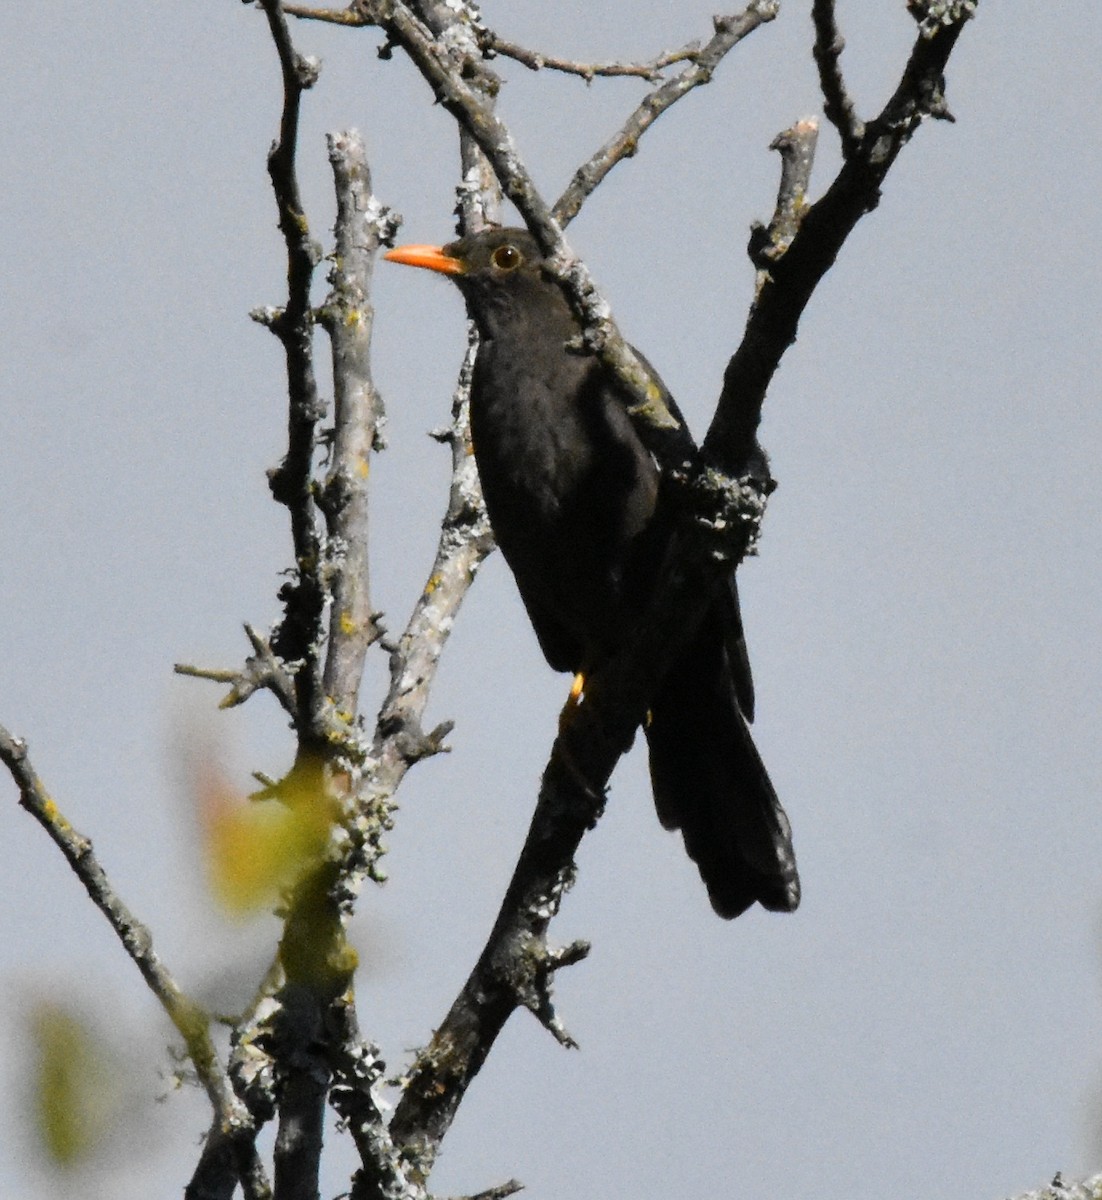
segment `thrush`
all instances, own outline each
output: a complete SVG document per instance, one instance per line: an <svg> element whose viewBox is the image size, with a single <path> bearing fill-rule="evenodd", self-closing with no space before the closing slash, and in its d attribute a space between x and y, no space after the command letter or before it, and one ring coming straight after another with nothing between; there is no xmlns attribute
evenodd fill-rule
<svg viewBox="0 0 1102 1200"><path fill-rule="evenodd" d="M443 273L458 285L480 336L471 385L470 412L474 452L491 525L520 592L544 656L555 670L591 673L625 647L650 603L674 525L656 463L631 424L615 380L594 356L578 352L579 324L529 232L516 229L490 229L443 246L408 245L387 252L386 259ZM663 827L680 830L719 916L733 919L756 901L771 910L793 911L800 896L790 825L749 732L754 695L733 574L717 591L693 637L656 688L645 729L655 806ZM665 402L681 421L672 397L663 389Z"/></svg>

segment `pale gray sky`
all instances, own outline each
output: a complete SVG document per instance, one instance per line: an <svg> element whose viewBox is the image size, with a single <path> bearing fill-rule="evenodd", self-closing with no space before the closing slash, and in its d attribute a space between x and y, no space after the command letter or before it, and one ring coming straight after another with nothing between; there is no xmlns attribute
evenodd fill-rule
<svg viewBox="0 0 1102 1200"><path fill-rule="evenodd" d="M525 1014L515 1016L464 1106L433 1181L437 1192L472 1192L517 1175L537 1198L654 1200L671 1195L993 1197L1102 1165L1102 792L1098 349L1099 5L1079 0L1035 11L988 0L950 62L949 101L959 123L921 129L817 296L768 398L763 434L780 485L742 586L759 699L756 738L793 821L805 892L799 913L717 921L678 842L657 826L638 749L616 774L607 817L582 848L579 879L552 936L593 940L592 957L559 979L559 1013L582 1047L565 1053ZM186 985L231 1008L260 970L273 925L230 930L204 902L180 748L216 733L239 779L286 766L291 739L267 698L217 717L215 688L171 676L176 659L231 666L246 652L240 622L271 623L290 538L263 476L283 446L280 348L246 313L282 298L282 256L263 162L279 113L278 72L262 15L234 0L84 6L40 0L0 11L3 286L0 299L0 721L29 739L37 768ZM365 896L355 933L362 954L361 1021L396 1068L441 1018L482 942L525 829L567 681L546 669L502 562L481 574L448 650L430 716L457 720L452 753L417 768L403 790L385 889ZM787 0L780 19L737 49L714 81L665 117L570 229L628 334L652 359L700 431L750 298L747 226L770 212L777 177L772 135L818 106L806 5ZM0 1196L71 1195L33 1163L17 1081L26 1065L26 1012L38 994L83 1001L120 1046L136 1039L143 1088L165 1091L167 1026L99 915L0 778L0 1079ZM375 463L375 590L392 628L402 624L426 574L446 486L447 455L424 435L443 420L465 330L459 296L439 279L382 266L377 274L376 372L390 411L390 450ZM324 131L354 125L365 131L380 198L405 214L405 240L445 240L453 226L451 124L405 61L377 62L377 34L304 26L296 40L325 64L305 109L301 167L316 235L332 223ZM550 196L642 95L638 81L581 83L508 67L501 111ZM711 3L486 3L486 19L508 36L562 54L646 56L710 29ZM125 1200L180 1194L206 1117L200 1095L172 1097L111 1147L98 1195ZM840 3L850 78L863 114L872 115L898 77L912 32L903 4ZM338 1193L352 1164L346 1150L331 1161L326 1194ZM821 190L837 157L827 130L815 179ZM369 673L365 710L378 698L382 661Z"/></svg>

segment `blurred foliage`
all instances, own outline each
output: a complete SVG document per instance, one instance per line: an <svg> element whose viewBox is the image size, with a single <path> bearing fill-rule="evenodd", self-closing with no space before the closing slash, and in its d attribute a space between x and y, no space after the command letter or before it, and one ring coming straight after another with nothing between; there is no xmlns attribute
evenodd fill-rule
<svg viewBox="0 0 1102 1200"><path fill-rule="evenodd" d="M42 1001L31 1010L31 1030L35 1053L33 1088L33 1126L46 1156L56 1165L69 1168L84 1160L103 1138L118 1107L118 1079L111 1055L84 1019L74 1011L54 1002Z"/></svg>
<svg viewBox="0 0 1102 1200"><path fill-rule="evenodd" d="M298 764L285 779L264 789L258 796L246 797L235 790L217 769L206 765L200 773L198 798L203 836L204 855L212 892L226 913L241 917L270 908L324 858L333 821L333 809L326 793L322 771L317 763Z"/></svg>

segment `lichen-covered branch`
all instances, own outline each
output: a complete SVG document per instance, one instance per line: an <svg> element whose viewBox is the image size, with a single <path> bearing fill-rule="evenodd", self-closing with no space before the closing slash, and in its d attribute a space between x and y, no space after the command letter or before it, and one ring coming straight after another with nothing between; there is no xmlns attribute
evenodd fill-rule
<svg viewBox="0 0 1102 1200"><path fill-rule="evenodd" d="M329 590L331 594L328 643L323 679L326 697L341 713L355 712L366 653L379 634L370 599L368 512L370 461L383 415L382 402L371 380L370 349L374 312L369 300L374 262L380 245L389 241L397 224L395 217L374 198L362 137L355 131L329 135L329 154L334 173L337 200L336 241L330 274L331 290L318 316L331 339L334 388L334 416L330 467L318 500L326 519Z"/></svg>
<svg viewBox="0 0 1102 1200"><path fill-rule="evenodd" d="M389 1136L383 1103L375 1095L375 1086L382 1078L384 1067L378 1048L361 1036L351 995L347 994L331 1007L329 1017L329 1056L335 1079L330 1098L334 1109L345 1123L357 1147L362 1165L354 1177L350 1200L425 1200L425 1189L408 1177L406 1164Z"/></svg>
<svg viewBox="0 0 1102 1200"><path fill-rule="evenodd" d="M1057 1173L1049 1185L1043 1188L1016 1196L1011 1200L1100 1200L1102 1196L1102 1173L1080 1181L1065 1180L1061 1173Z"/></svg>
<svg viewBox="0 0 1102 1200"><path fill-rule="evenodd" d="M220 708L231 708L243 703L255 692L262 689L270 691L297 724L298 711L293 672L274 652L268 639L248 623L244 623L245 632L253 648L253 653L242 667L228 669L199 667L191 664L178 663L173 666L176 674L230 684L230 690L219 704Z"/></svg>
<svg viewBox="0 0 1102 1200"><path fill-rule="evenodd" d="M390 649L391 684L378 716L372 755L372 789L392 795L409 764L440 750L452 724L446 723L426 733L422 723L439 660L452 629L457 612L484 558L495 546L484 506L470 444L468 405L474 347L472 343L460 374L453 399L451 425L435 435L451 447L452 473L448 506L431 572L404 631Z"/></svg>

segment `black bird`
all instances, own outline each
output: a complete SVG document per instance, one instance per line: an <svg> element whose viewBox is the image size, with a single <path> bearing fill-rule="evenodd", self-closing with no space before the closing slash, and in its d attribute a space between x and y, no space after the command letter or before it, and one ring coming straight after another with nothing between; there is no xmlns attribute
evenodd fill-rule
<svg viewBox="0 0 1102 1200"><path fill-rule="evenodd" d="M491 229L441 247L412 245L390 250L385 258L446 274L459 286L480 336L471 389L472 440L486 504L495 536L514 576L546 660L557 670L590 673L625 644L649 603L669 536L669 521L660 497L658 470L617 397L617 384L595 358L566 348L581 330L559 287L547 276L537 244L525 230ZM655 804L663 826L681 831L718 915L732 919L756 901L771 910L793 911L799 903L799 885L789 823L749 733L753 692L733 575L728 587L721 587L684 655L668 672L652 702L646 734ZM681 419L668 392L663 395L672 412Z"/></svg>

